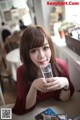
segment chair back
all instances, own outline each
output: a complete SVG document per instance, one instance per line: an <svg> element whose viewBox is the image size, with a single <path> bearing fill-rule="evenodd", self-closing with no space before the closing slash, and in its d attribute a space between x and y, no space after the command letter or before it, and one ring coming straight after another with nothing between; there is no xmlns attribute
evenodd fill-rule
<svg viewBox="0 0 80 120"><path fill-rule="evenodd" d="M3 29L2 34L2 39L4 43L6 39L10 34L11 36L11 32L9 30L5 29Z"/></svg>
<svg viewBox="0 0 80 120"><path fill-rule="evenodd" d="M18 31L15 31L14 33L6 38L6 41L4 47L5 45L5 49L7 53L19 47L21 37Z"/></svg>

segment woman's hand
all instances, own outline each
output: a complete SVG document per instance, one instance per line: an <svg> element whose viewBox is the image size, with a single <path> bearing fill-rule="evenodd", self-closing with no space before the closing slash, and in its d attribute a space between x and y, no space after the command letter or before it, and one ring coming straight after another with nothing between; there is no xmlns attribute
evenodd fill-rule
<svg viewBox="0 0 80 120"><path fill-rule="evenodd" d="M48 82L44 79L46 78L37 78L39 79L35 79L32 84L33 87L37 90L41 91L42 92L46 92L46 89L47 91L45 84Z"/></svg>
<svg viewBox="0 0 80 120"><path fill-rule="evenodd" d="M65 77L51 77L53 78L49 78L45 81L47 81L44 86L45 86L46 89L47 87L47 91L51 91L61 89L65 87L69 87L69 83L67 78Z"/></svg>

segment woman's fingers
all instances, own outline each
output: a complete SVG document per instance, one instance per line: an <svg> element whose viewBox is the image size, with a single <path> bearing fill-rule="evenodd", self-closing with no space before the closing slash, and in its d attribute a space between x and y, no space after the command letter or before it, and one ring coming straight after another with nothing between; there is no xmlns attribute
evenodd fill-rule
<svg viewBox="0 0 80 120"><path fill-rule="evenodd" d="M46 87L54 86L54 85L58 84L58 81L53 81L49 82L43 85Z"/></svg>
<svg viewBox="0 0 80 120"><path fill-rule="evenodd" d="M61 86L59 80L58 80L55 78L49 78L48 80L47 78L47 83L43 85L47 88L47 91L57 90L61 88Z"/></svg>
<svg viewBox="0 0 80 120"><path fill-rule="evenodd" d="M38 90L42 92L47 92L47 88L45 87L40 86L39 85Z"/></svg>
<svg viewBox="0 0 80 120"><path fill-rule="evenodd" d="M60 87L57 83L56 85L47 87L47 91L51 91L60 89Z"/></svg>

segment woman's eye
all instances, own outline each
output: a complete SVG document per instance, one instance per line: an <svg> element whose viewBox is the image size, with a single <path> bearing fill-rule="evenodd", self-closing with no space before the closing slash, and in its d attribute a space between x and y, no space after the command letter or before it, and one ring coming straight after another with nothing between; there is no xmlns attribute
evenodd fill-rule
<svg viewBox="0 0 80 120"><path fill-rule="evenodd" d="M50 47L48 46L44 46L43 49L46 50Z"/></svg>
<svg viewBox="0 0 80 120"><path fill-rule="evenodd" d="M34 53L37 51L34 49L29 52Z"/></svg>

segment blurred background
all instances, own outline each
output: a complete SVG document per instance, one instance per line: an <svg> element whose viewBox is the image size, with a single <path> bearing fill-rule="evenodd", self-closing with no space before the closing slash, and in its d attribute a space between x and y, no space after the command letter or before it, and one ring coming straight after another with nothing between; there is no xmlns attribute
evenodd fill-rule
<svg viewBox="0 0 80 120"><path fill-rule="evenodd" d="M64 60L68 66L70 76L73 83L77 91L80 91L80 82L79 78L80 70L80 17L79 13L80 9L79 0L74 0L74 2L78 5L64 5L60 6L50 5L47 4L48 0L0 0L0 67L1 65L0 72L0 105L14 103L16 98L16 73L17 67L21 64L19 58L19 45L21 37L23 33L23 32L27 26L32 24L36 25L40 25L44 27L48 30L51 35L52 38L55 38L56 35L56 40L54 39L53 41L56 53L56 57L58 57ZM67 47L65 50L59 47L61 47L62 46L58 46L58 44L60 45L64 45L63 48L65 45L66 43ZM51 0L51 2L60 2L61 0ZM62 0L63 3L64 2L70 2L70 0ZM64 44L64 38L66 42ZM66 54L65 52L66 50ZM73 65L74 63L74 67Z"/></svg>

